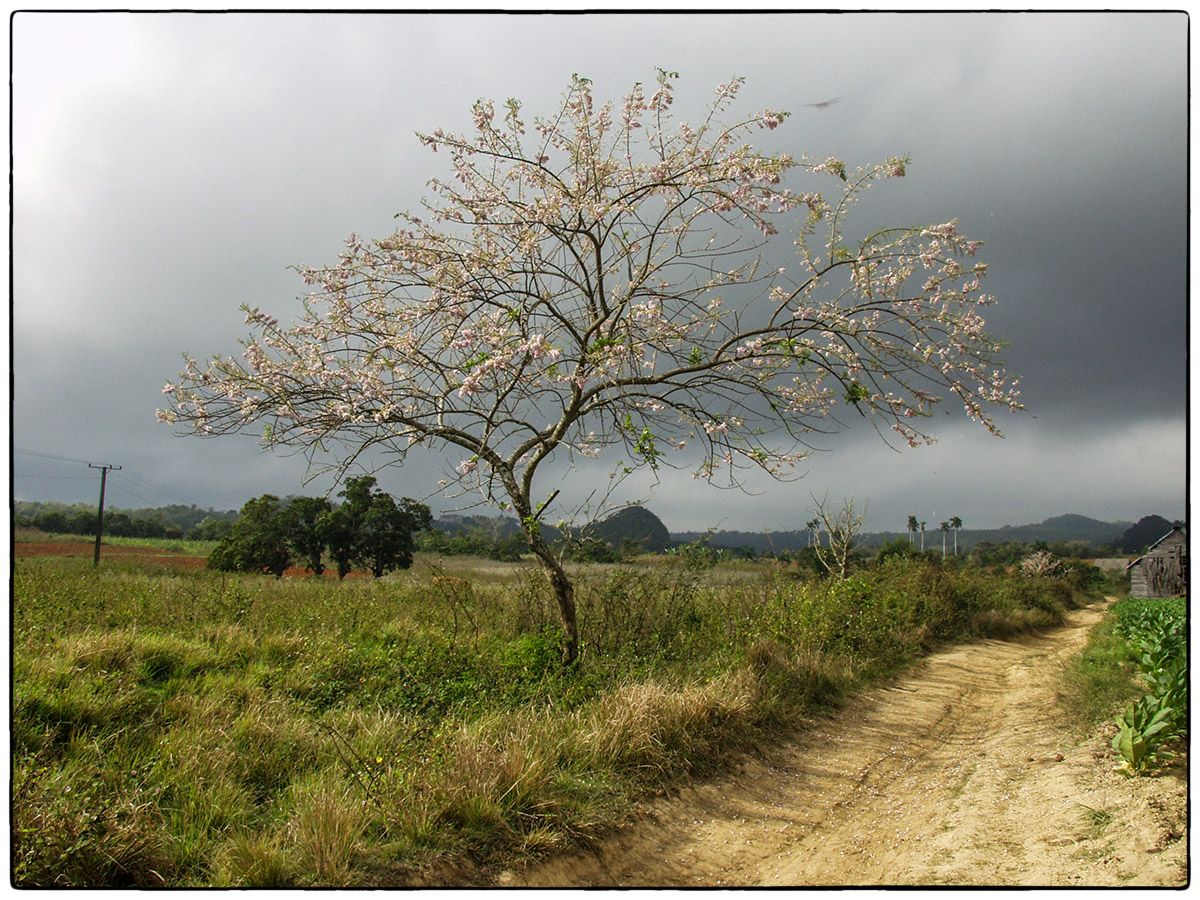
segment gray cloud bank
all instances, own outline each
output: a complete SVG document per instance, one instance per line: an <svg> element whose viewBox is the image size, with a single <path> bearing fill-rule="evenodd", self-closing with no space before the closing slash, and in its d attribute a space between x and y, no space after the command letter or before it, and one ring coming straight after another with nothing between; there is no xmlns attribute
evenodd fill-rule
<svg viewBox="0 0 1200 900"><path fill-rule="evenodd" d="M671 527L790 528L807 517L811 494L869 501L871 528L897 528L907 514L959 516L981 528L1071 511L1109 519L1183 515L1186 435L1187 18L1180 14L570 16L86 15L18 13L13 24L13 441L17 450L124 464L110 483L118 506L179 502L235 508L253 494L325 491L327 480L304 485L304 460L265 455L249 440L184 440L153 420L161 385L180 369L180 353L237 353L244 301L288 319L304 287L289 266L332 260L346 234L385 235L397 210L413 208L446 161L418 146L413 131L466 127L474 98L520 96L530 111L550 110L574 71L593 78L598 96L617 98L635 81L652 81L655 66L678 70L681 118L732 74L746 75L745 109L778 105L795 113L770 139L772 147L865 163L903 152L914 158L907 179L872 191L858 213L863 225L961 219L964 232L984 240L990 291L1000 298L988 325L1012 343L1005 360L1022 376L1028 413L1001 421L1009 437L995 441L947 416L936 447L894 454L862 426L826 442L800 482L744 496L700 488L689 478L665 478L650 503ZM95 486L80 465L17 453L13 461L16 497L91 500ZM439 477L440 460L430 458L380 478L395 493L419 496ZM841 101L821 111L803 105L835 96Z"/></svg>

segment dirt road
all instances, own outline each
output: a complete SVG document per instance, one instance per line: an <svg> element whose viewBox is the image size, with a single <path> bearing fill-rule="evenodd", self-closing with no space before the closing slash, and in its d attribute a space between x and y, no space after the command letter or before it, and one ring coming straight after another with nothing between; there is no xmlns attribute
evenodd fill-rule
<svg viewBox="0 0 1200 900"><path fill-rule="evenodd" d="M690 788L649 808L647 816L584 853L552 859L499 877L505 886L685 886L950 884L954 885L1123 886L1180 885L1186 881L1186 772L1179 771L1154 778L1127 779L1113 772L1100 734L1083 742L1063 732L1056 709L1055 687L1062 662L1084 645L1089 628L1103 616L1099 606L1072 612L1066 627L1017 641L989 641L956 647L929 658L903 679L856 699L836 717L814 722L764 760L753 760L725 780Z"/></svg>

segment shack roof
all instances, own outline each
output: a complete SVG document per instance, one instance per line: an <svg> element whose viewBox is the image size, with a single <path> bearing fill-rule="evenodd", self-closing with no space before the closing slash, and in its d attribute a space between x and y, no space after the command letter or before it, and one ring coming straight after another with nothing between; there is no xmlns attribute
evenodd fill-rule
<svg viewBox="0 0 1200 900"><path fill-rule="evenodd" d="M1173 535L1184 531L1183 527L1179 525L1174 525L1170 531L1151 545L1144 554L1130 561L1125 568L1127 570L1137 564L1148 555L1157 547Z"/></svg>

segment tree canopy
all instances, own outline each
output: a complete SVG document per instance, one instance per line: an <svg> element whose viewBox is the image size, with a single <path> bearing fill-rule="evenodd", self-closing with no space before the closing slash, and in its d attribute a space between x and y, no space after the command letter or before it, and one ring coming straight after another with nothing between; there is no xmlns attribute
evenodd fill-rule
<svg viewBox="0 0 1200 900"><path fill-rule="evenodd" d="M955 395L969 416L995 432L988 405L1019 407L1017 388L996 358L1001 346L983 331L985 264L972 261L980 244L961 235L955 222L850 232L848 214L868 187L904 175L908 161L899 157L853 170L835 158L815 159L758 151L748 138L781 125L788 113L773 109L733 116L742 78L720 84L704 115L694 125L672 119L675 73L660 71L652 90L637 83L620 104L596 104L590 80L574 75L557 110L528 124L518 100L475 102L471 135L438 130L419 138L431 150L448 154L453 180L433 179L423 214L402 213L397 231L374 241L351 235L337 263L299 271L312 288L299 321L286 326L260 308L245 309L253 332L240 359L217 356L203 366L190 357L159 418L211 435L260 428L265 442L317 451L343 445L341 464L378 445L402 461L414 446L449 448L459 458L443 487L472 491L519 516L531 549L543 562L558 599L568 659L576 654L577 638L571 581L538 529L553 495L534 478L548 459L594 457L607 447L624 448L621 470L688 464L699 478L737 484L749 468L785 478L807 453L811 433L836 429L839 408L877 415L910 445L930 440L919 424L944 395ZM796 228L794 262L781 266L767 263L765 248L788 222ZM782 184L788 175L806 181L798 191Z"/></svg>
<svg viewBox="0 0 1200 900"><path fill-rule="evenodd" d="M341 495L347 501L335 507L326 498L292 497L285 502L269 494L246 502L237 521L208 558L210 567L223 571L270 572L279 578L296 558L317 577L324 573L326 551L336 564L339 578L347 576L357 564L377 578L396 568L408 568L413 562L414 532L432 527L429 507L405 497L398 505L390 495L377 489L374 476L349 478Z"/></svg>
<svg viewBox="0 0 1200 900"><path fill-rule="evenodd" d="M211 553L208 562L211 568L222 571L268 572L279 578L292 563L291 548L288 541L288 528L284 509L278 497L267 494L248 501L228 534Z"/></svg>

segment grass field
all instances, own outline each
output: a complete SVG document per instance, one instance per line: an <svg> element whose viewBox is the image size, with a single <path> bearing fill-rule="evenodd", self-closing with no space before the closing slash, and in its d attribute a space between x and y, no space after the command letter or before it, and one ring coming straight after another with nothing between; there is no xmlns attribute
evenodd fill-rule
<svg viewBox="0 0 1200 900"><path fill-rule="evenodd" d="M413 568L378 581L238 576L158 565L151 558L110 560L93 570L90 558L26 557L14 561L13 878L21 886L413 885L462 865L485 866L575 843L621 819L634 799L719 768L729 760L948 640L1004 635L1053 624L1077 598L1065 584L899 560L839 582L811 580L768 562L697 568L663 558L579 570L580 664L566 671L559 662L553 601L537 569L468 558L419 558Z"/></svg>

